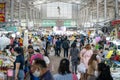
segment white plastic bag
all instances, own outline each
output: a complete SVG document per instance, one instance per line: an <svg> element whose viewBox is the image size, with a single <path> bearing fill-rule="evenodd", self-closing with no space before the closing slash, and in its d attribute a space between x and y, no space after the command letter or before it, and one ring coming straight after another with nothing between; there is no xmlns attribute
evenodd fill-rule
<svg viewBox="0 0 120 80"><path fill-rule="evenodd" d="M53 46L52 48L51 46L51 52L55 51L54 50Z"/></svg>
<svg viewBox="0 0 120 80"><path fill-rule="evenodd" d="M82 73L86 73L86 67L84 63L80 63L78 66L78 72Z"/></svg>
<svg viewBox="0 0 120 80"><path fill-rule="evenodd" d="M5 74L1 72L0 73L0 80L5 80Z"/></svg>
<svg viewBox="0 0 120 80"><path fill-rule="evenodd" d="M77 46L78 47L80 47L80 43L78 41Z"/></svg>
<svg viewBox="0 0 120 80"><path fill-rule="evenodd" d="M98 71L95 71L94 73L95 77L98 77L99 74Z"/></svg>

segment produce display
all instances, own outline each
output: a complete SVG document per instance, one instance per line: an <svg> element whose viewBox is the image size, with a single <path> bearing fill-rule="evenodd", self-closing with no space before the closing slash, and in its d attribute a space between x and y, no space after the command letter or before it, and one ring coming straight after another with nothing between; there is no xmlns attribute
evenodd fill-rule
<svg viewBox="0 0 120 80"><path fill-rule="evenodd" d="M5 55L6 54L1 52L0 57L0 80L5 80L6 77L4 77L8 74L8 70L11 69L12 69L13 65L13 63L10 59L10 57ZM13 59L15 58L12 56L10 56L14 58Z"/></svg>

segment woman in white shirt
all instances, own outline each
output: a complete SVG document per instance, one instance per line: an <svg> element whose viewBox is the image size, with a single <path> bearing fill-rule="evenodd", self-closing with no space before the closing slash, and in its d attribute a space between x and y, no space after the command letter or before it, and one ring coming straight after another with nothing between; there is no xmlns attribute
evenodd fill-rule
<svg viewBox="0 0 120 80"><path fill-rule="evenodd" d="M42 49L41 53L43 54L43 58L49 68L50 65L50 60L48 56L48 53L44 50L46 49Z"/></svg>

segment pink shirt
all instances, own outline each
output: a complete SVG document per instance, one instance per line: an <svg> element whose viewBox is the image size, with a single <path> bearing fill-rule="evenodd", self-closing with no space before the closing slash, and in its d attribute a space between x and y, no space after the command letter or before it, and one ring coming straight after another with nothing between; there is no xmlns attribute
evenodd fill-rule
<svg viewBox="0 0 120 80"><path fill-rule="evenodd" d="M44 60L43 59L43 55L39 53L35 54L33 54L30 59L30 64L32 64L32 61L36 59L37 58Z"/></svg>
<svg viewBox="0 0 120 80"><path fill-rule="evenodd" d="M55 38L53 41L54 46L57 40Z"/></svg>
<svg viewBox="0 0 120 80"><path fill-rule="evenodd" d="M83 49L80 54L82 55L82 60L81 60L85 65L88 70L88 64L89 60L91 57L93 53L93 50L90 49L90 50Z"/></svg>

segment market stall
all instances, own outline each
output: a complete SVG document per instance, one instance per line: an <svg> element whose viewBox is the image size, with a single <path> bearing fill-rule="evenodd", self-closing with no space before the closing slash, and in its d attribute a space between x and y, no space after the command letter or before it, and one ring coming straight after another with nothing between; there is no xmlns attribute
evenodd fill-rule
<svg viewBox="0 0 120 80"><path fill-rule="evenodd" d="M0 52L0 80L10 80L11 77L12 79L13 73L13 64L12 60L15 60L15 57L13 56L8 56L11 54L6 52L8 51L5 52Z"/></svg>

